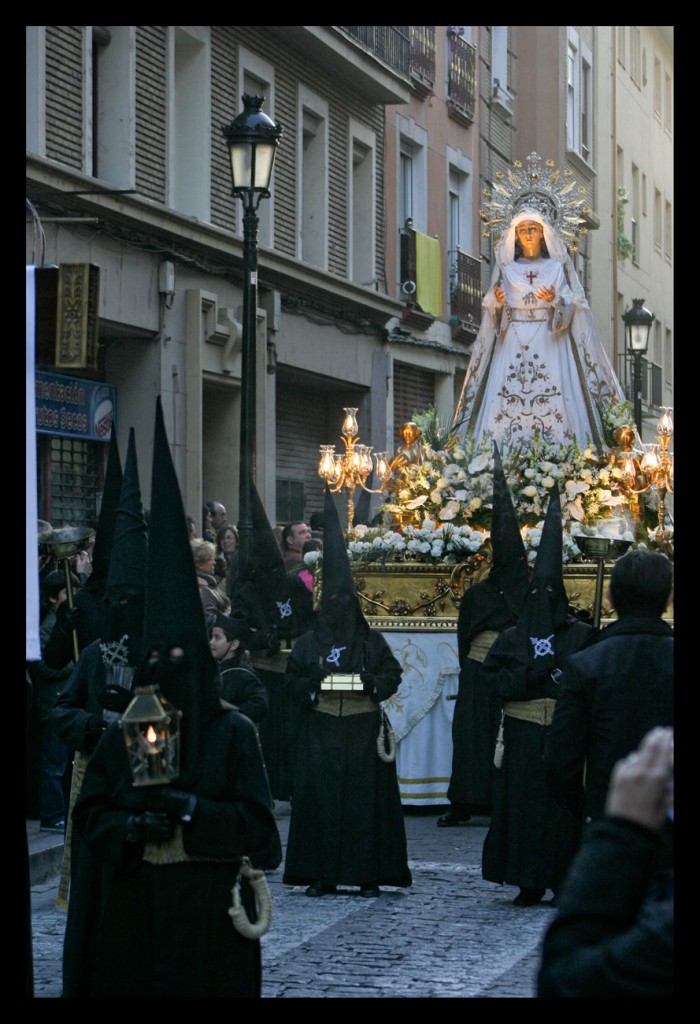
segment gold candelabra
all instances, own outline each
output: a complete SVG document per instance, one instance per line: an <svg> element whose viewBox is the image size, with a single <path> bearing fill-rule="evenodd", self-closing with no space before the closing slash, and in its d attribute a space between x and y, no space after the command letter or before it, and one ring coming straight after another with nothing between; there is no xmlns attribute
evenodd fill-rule
<svg viewBox="0 0 700 1024"><path fill-rule="evenodd" d="M336 453L334 444L320 445L319 476L323 478L332 492L336 493L344 488L347 492L348 510L348 531L352 528L354 513L353 495L358 487L371 494L383 492L393 473L387 458L387 452L374 452L375 466L372 462L372 447L359 443L359 430L356 416L357 408L344 408L345 416L341 429L342 438L345 448L344 452ZM374 469L381 483L382 487L375 489L366 486L367 479Z"/></svg>
<svg viewBox="0 0 700 1024"><path fill-rule="evenodd" d="M658 495L656 542L663 550L671 546L672 532L666 529L666 496L674 493L674 455L669 450L674 428L670 408L663 406L657 429L658 442L642 444L642 452L631 447L635 436L633 428L618 428L614 436L620 447L613 451L612 461L620 466L623 482L635 520L641 519L639 508L639 496L655 486Z"/></svg>

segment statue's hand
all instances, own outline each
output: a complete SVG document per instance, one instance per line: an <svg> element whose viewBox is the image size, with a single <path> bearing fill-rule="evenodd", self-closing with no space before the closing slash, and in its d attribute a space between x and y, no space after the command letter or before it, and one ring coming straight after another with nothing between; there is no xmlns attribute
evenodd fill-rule
<svg viewBox="0 0 700 1024"><path fill-rule="evenodd" d="M535 292L536 298L545 301L553 301L555 297L555 290L554 286L549 287L541 286Z"/></svg>
<svg viewBox="0 0 700 1024"><path fill-rule="evenodd" d="M497 285L494 285L493 291L495 296L499 303L503 302L505 298L505 290Z"/></svg>

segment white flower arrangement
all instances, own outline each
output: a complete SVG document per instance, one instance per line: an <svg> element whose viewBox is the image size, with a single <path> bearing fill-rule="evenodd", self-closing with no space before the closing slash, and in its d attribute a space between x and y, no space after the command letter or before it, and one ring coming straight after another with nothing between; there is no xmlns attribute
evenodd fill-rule
<svg viewBox="0 0 700 1024"><path fill-rule="evenodd" d="M434 409L414 420L425 425L422 443L413 446L420 452L420 460L403 465L397 472L398 480L392 489L391 501L382 506L384 527L359 526L353 530L348 550L351 561L449 563L464 561L472 554L489 551L493 488L493 438L485 433L478 443L470 433L460 442L448 432L438 432ZM606 535L634 541L635 535L619 470L590 446L555 444L536 433L521 447L501 451L502 463L530 562L534 562L552 489L557 483L562 507L564 564L579 558L582 553L575 539L582 535ZM600 409L606 436L612 446L614 429L631 424L630 403L618 401ZM648 528L648 546L655 547L669 541ZM653 511L655 496L653 489L645 494L645 509ZM443 448L432 448L425 437L434 438Z"/></svg>

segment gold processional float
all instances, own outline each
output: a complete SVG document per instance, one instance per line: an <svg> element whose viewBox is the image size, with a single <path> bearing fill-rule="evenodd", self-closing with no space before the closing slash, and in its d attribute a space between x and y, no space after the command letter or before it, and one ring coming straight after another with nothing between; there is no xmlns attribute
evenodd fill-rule
<svg viewBox="0 0 700 1024"><path fill-rule="evenodd" d="M487 576L491 564L488 553L478 552L453 565L418 561L350 562L364 614L371 626L382 631L410 632L455 630L463 592ZM349 539L355 510L354 496L357 489L374 495L397 489L403 468L420 450L421 429L413 422L404 424L400 431L406 445L390 460L385 452L375 453L372 464L372 448L360 443L356 408L347 407L341 431L345 451L337 453L333 444L321 445L318 472L334 493L346 491ZM670 409L664 409L657 428L658 443L633 447L638 435L632 427L619 427L612 433L616 444L606 455L611 467L617 467L630 516L637 526L642 520L640 496L653 487L658 495L657 548L673 556L673 530L667 528L666 496L673 493L673 454L668 451L674 428ZM571 606L590 613L594 625L605 625L616 617L605 595L615 560L629 550L633 540L620 540L603 522L597 535L575 537L582 559L564 564L564 583ZM315 604L319 601L322 584L322 558L314 568ZM381 486L373 490L366 485L374 470ZM394 527L399 530L412 516L396 516ZM663 617L673 620L672 603Z"/></svg>

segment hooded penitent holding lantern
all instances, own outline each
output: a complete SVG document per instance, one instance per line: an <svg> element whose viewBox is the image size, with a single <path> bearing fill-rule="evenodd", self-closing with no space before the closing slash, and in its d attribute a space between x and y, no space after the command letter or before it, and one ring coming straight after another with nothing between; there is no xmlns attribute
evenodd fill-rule
<svg viewBox="0 0 700 1024"><path fill-rule="evenodd" d="M539 902L548 888L556 893L579 842L579 823L576 817L552 799L545 777L543 759L546 734L552 720L557 696L556 668L591 638L592 627L574 616L569 607L563 579L562 522L559 492L555 481L547 510L536 559L517 624L501 633L491 647L483 666L488 682L502 703L502 759L493 776L491 823L483 848L482 873L485 880L521 887L513 902L518 906L530 906Z"/></svg>
<svg viewBox="0 0 700 1024"><path fill-rule="evenodd" d="M278 866L282 848L272 811L272 802L255 728L249 719L220 701L217 665L210 651L182 501L166 436L160 399L156 408L143 656L136 678L136 700L145 694L157 694L171 711L179 712L180 758L177 778L159 785L137 785L130 766L125 739L132 706L104 734L89 763L74 814L74 826L93 853L112 868L96 940L96 962L90 995L106 997L260 997L260 939L246 936L232 923L232 893L237 892L250 921L256 918L255 896L242 868L250 862L258 872Z"/></svg>
<svg viewBox="0 0 700 1024"><path fill-rule="evenodd" d="M387 753L384 712L380 705L399 689L402 669L382 634L370 627L364 617L353 579L337 508L328 487L325 492L321 601L312 629L298 639L287 661L288 693L300 709L291 818L283 881L290 885L306 885L309 897L336 893L338 885L360 887L361 896L379 896L379 886L410 886L412 881L408 865L405 832L395 762Z"/></svg>

